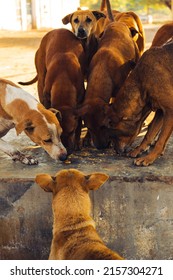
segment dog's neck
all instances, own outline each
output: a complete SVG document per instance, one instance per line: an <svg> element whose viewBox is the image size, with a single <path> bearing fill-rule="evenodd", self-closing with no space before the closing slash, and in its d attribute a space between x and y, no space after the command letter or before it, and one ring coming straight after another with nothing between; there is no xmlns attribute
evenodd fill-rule
<svg viewBox="0 0 173 280"><path fill-rule="evenodd" d="M142 92L142 94L141 94L141 90L132 72L126 81L125 84L122 88L118 93L115 99L115 102L112 103L112 108L121 119L125 118L134 120L138 121L139 120L143 117L145 110L146 103L146 99L147 97L145 92Z"/></svg>
<svg viewBox="0 0 173 280"><path fill-rule="evenodd" d="M86 227L91 226L95 228L95 223L93 219L89 219L91 220L86 220L82 222L72 224L62 227L60 231L59 232L75 231L81 228L82 228Z"/></svg>
<svg viewBox="0 0 173 280"><path fill-rule="evenodd" d="M96 52L98 48L98 39L94 36L96 35L92 34L87 38L83 39L80 40L82 44L84 50L86 54L87 60L87 61L88 67L90 63L93 56Z"/></svg>

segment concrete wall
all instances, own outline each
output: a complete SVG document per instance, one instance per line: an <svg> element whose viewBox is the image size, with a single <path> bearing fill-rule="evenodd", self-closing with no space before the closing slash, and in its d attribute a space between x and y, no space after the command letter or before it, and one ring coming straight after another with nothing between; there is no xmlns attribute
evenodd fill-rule
<svg viewBox="0 0 173 280"><path fill-rule="evenodd" d="M110 180L96 192L92 192L91 196L93 203L93 214L98 231L107 245L121 254L128 259L173 259L173 205L172 201L173 193L173 180L166 177L159 178L147 177L136 177L132 178L115 176L111 176ZM32 180L26 179L1 179L0 180L0 259L47 259L48 257L51 239L52 225L52 212L51 205L52 195L41 190Z"/></svg>

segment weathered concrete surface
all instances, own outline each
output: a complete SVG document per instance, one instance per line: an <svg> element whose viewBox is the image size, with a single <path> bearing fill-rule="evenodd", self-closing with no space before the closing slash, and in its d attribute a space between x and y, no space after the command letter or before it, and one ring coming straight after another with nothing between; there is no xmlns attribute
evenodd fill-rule
<svg viewBox="0 0 173 280"><path fill-rule="evenodd" d="M134 167L132 159L128 158L118 157L112 149L105 151L98 151L94 149L85 149L71 156L71 165L53 161L41 148L28 148L30 154L36 156L39 160L39 166L26 166L19 163L13 163L9 157L0 152L0 259L47 259L49 252L51 237L52 223L51 194L46 193L33 183L36 173L43 173L47 172L53 175L59 170L63 168L76 168L87 173L97 171L104 172L110 175L110 180L99 190L90 194L93 202L93 214L96 224L98 230L103 239L109 247L116 250L128 259L173 259L173 156L173 136L167 146L164 156L158 159L152 166L146 167ZM7 138L20 147L21 143L31 144L24 135L18 138L14 138L15 130Z"/></svg>
<svg viewBox="0 0 173 280"><path fill-rule="evenodd" d="M126 259L173 259L173 140L173 136L169 141L164 156L157 160L153 165L146 168L142 167L134 167L132 159L117 157L112 149L103 152L92 149L84 149L71 157L71 164L65 164L51 160L49 156L40 148L33 149L33 145L24 134L17 138L14 130L4 138L19 147L32 146L26 150L39 159L39 166L25 166L19 163L15 163L7 156L0 152L0 259L48 259L51 238L52 222L51 195L42 191L34 182L35 174L47 172L53 174L63 168L76 168L87 173L97 171L106 172L111 176L110 181L97 191L91 193L93 204L93 213L97 228L107 245L123 254ZM1 59L0 76L9 79L14 82L28 80L35 76L34 55L44 32L12 32L0 31L0 51ZM159 26L145 26L147 44L146 48L150 47L151 41ZM36 84L24 88L37 96Z"/></svg>

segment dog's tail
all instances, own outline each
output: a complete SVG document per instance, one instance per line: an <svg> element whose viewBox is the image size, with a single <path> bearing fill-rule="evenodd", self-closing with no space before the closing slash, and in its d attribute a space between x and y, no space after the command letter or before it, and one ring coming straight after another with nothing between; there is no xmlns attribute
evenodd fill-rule
<svg viewBox="0 0 173 280"><path fill-rule="evenodd" d="M114 17L112 12L111 5L109 0L102 0L100 10L103 11L107 10L107 14L108 18L112 23L114 21Z"/></svg>
<svg viewBox="0 0 173 280"><path fill-rule="evenodd" d="M30 85L36 82L37 82L38 78L37 74L33 79L27 82L20 82L22 81L18 82L20 85L25 85L23 86L27 85Z"/></svg>
<svg viewBox="0 0 173 280"><path fill-rule="evenodd" d="M106 0L102 0L101 3L100 9L101 11L105 11L106 9Z"/></svg>

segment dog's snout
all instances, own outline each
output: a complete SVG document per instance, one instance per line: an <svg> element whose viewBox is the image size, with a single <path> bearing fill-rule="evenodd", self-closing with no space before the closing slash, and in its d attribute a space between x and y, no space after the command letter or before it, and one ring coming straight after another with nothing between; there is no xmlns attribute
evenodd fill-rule
<svg viewBox="0 0 173 280"><path fill-rule="evenodd" d="M78 29L77 37L82 38L86 38L87 36L86 31L81 25Z"/></svg>
<svg viewBox="0 0 173 280"><path fill-rule="evenodd" d="M61 155L60 153L59 160L64 161L67 159L67 153L62 153Z"/></svg>

